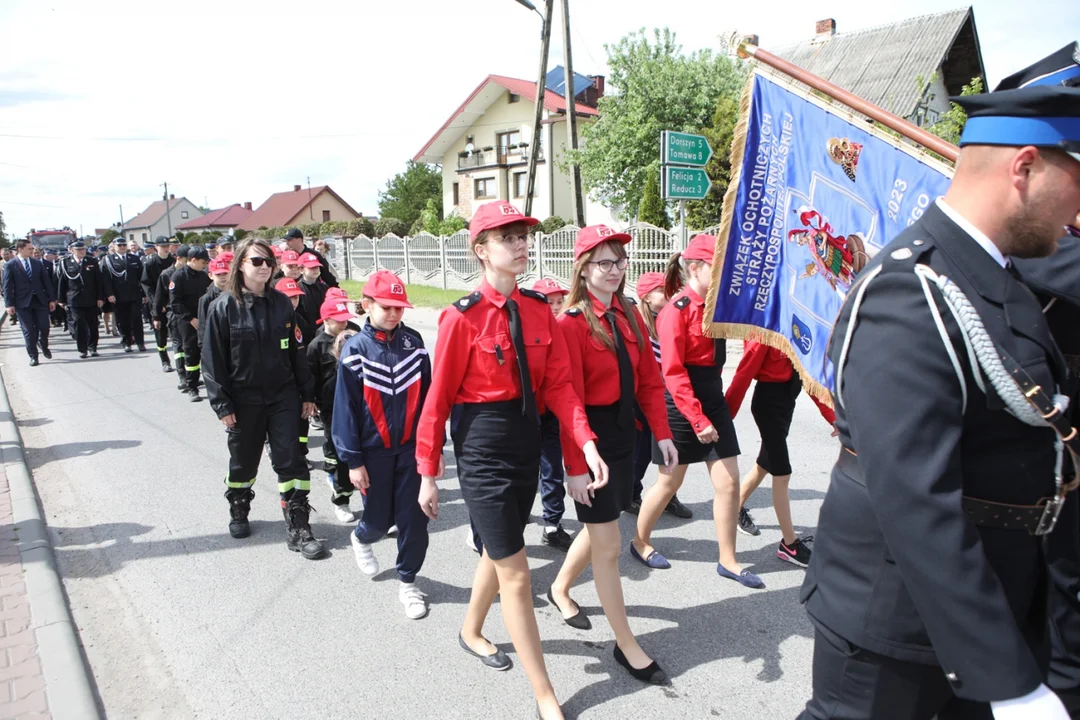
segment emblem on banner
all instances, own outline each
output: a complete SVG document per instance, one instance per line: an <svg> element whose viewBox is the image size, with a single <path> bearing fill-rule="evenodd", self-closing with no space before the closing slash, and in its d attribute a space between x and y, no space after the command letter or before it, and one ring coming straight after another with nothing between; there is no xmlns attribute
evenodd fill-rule
<svg viewBox="0 0 1080 720"><path fill-rule="evenodd" d="M834 289L849 288L855 275L865 266L869 259L863 236L857 232L846 236L834 234L831 226L815 209L803 207L799 211L799 219L804 227L788 232L788 239L810 250L814 261L806 265L805 272L799 277L808 278L819 275L825 278Z"/></svg>
<svg viewBox="0 0 1080 720"><path fill-rule="evenodd" d="M846 138L833 138L828 139L827 146L827 151L831 160L840 165L846 175L853 183L856 179L856 170L863 147L861 143L853 142Z"/></svg>
<svg viewBox="0 0 1080 720"><path fill-rule="evenodd" d="M804 355L810 354L813 344L812 334L808 325L806 324L795 315L792 315L791 337L793 345Z"/></svg>

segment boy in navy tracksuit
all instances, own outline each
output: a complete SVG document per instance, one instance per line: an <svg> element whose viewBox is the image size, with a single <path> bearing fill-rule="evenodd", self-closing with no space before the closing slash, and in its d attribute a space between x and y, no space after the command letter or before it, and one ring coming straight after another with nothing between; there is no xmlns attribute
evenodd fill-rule
<svg viewBox="0 0 1080 720"><path fill-rule="evenodd" d="M431 381L430 359L419 334L401 323L403 308L410 308L402 281L390 271L377 271L363 287L363 307L369 318L362 331L344 343L338 373L331 430L339 461L348 465L350 482L365 494L364 512L351 540L358 567L369 576L380 571L372 547L395 523L398 528L397 570L400 579L399 598L409 619L420 619L429 612L426 599L413 582L425 559L428 543L427 519L418 502L421 480L415 461L415 436L421 409Z"/></svg>

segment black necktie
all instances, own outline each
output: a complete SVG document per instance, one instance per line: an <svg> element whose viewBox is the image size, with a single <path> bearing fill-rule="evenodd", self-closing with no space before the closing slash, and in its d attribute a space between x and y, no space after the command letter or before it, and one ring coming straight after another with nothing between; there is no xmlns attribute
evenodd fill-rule
<svg viewBox="0 0 1080 720"><path fill-rule="evenodd" d="M538 412L528 364L519 310L516 302L507 297L505 304L509 314L509 326L518 366L521 384L523 407L523 413L526 418L539 425L540 420Z"/></svg>
<svg viewBox="0 0 1080 720"><path fill-rule="evenodd" d="M619 403L618 426L624 430L630 427L633 420L634 384L633 367L616 319L616 312L612 309L608 309L604 315L611 329L618 362L620 394Z"/></svg>

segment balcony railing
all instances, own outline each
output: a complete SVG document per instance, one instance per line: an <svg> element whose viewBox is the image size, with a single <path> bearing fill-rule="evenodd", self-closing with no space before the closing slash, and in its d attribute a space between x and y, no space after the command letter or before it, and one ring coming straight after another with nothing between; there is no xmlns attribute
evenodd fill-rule
<svg viewBox="0 0 1080 720"><path fill-rule="evenodd" d="M503 147L475 150L467 154L459 154L457 168L461 170L493 166L505 166L512 163L527 162L531 151L526 144L515 148ZM541 148L539 159L543 160L543 149Z"/></svg>

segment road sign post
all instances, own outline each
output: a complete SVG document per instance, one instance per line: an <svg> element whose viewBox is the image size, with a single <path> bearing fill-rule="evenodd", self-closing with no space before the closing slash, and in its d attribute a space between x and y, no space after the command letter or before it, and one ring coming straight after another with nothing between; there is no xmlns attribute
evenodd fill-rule
<svg viewBox="0 0 1080 720"><path fill-rule="evenodd" d="M686 200L702 200L707 196L711 188L711 182L704 168L712 157L713 151L705 136L672 131L661 131L661 193L664 200L680 200L681 241L684 250L687 244L687 235L685 205Z"/></svg>
<svg viewBox="0 0 1080 720"><path fill-rule="evenodd" d="M692 167L705 167L714 153L704 136L671 131L662 131L661 146L661 162L665 165L678 165Z"/></svg>
<svg viewBox="0 0 1080 720"><path fill-rule="evenodd" d="M702 200L707 196L711 188L711 182L704 169L672 166L664 166L662 177L662 195L665 199L680 200Z"/></svg>

